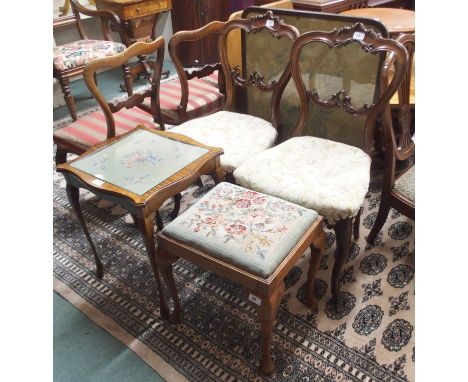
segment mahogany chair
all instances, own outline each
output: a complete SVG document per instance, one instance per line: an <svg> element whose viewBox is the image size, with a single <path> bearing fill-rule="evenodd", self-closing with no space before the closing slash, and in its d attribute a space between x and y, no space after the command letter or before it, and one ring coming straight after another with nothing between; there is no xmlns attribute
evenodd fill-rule
<svg viewBox="0 0 468 382"><path fill-rule="evenodd" d="M214 113L223 109L225 100L224 91L224 78L222 74L222 67L220 63L209 64L200 68L184 69L179 55L180 51L186 48L188 43L193 43L216 32L217 24L213 24L212 27L208 27L190 31L179 31L172 36L168 44L168 51L177 73L177 80L163 83L160 88L160 100L162 116L167 124L172 125L179 125L189 120ZM149 101L145 100L141 106L144 110L148 110L149 106Z"/></svg>
<svg viewBox="0 0 468 382"><path fill-rule="evenodd" d="M99 104L101 110L90 113L71 123L54 131L53 138L57 148L55 160L57 164L66 162L68 153L80 155L93 146L107 139L120 135L133 129L140 123L150 127L164 130L164 125L156 124L154 120L160 120L159 99L159 84L161 76L164 53L164 39L161 37L150 43L138 42L121 53L111 57L101 58L96 59L86 64L83 70L83 76L86 85ZM135 93L131 96L127 96L124 100L108 103L99 91L96 80L96 72L125 65L131 58L157 52L156 66L151 74L151 86ZM145 97L151 97L152 113L150 114L136 107L142 102ZM148 74L149 67L139 62L137 71Z"/></svg>
<svg viewBox="0 0 468 382"><path fill-rule="evenodd" d="M235 170L234 177L238 185L285 199L316 211L335 229L337 247L331 282L332 300L336 302L339 296L338 274L350 251L353 219L357 217L368 189L371 163L369 142L373 142L372 136L376 119L399 86L405 74L408 58L407 50L399 43L385 38L371 30L365 28L361 22L352 26L344 27L328 32L308 32L301 35L293 45L291 53L291 66L292 76L301 100L301 116L292 138L251 158ZM363 124L362 133L362 143L363 149L333 140L301 135L309 119L314 114L322 115L322 125L337 129L346 129L353 125L352 119L360 119ZM361 73L363 67L349 67L353 58L360 54L373 58L379 52L394 54L395 73L391 82L384 92L378 92L378 76L369 77L366 84L360 81L368 73ZM338 118L332 120L330 110L340 110ZM383 65L383 61L377 60L375 65Z"/></svg>
<svg viewBox="0 0 468 382"><path fill-rule="evenodd" d="M411 83L412 67L412 56L414 52L415 38L414 34L400 36L396 39L406 47L410 57L406 74L401 87L399 89L398 118L391 119L390 108L385 109L385 117L382 124L385 161L381 197L378 213L374 224L368 236L367 241L372 244L381 230L386 220L391 207L395 209L411 219L415 220L415 167L414 162L396 177L397 164L408 160L415 153L415 143L411 134L411 118L412 118L409 87ZM396 58L392 55L386 60L382 74L382 87L386 86L389 82L389 73Z"/></svg>
<svg viewBox="0 0 468 382"><path fill-rule="evenodd" d="M80 155L92 147L106 140L130 131L142 124L150 128L165 130L159 104L159 88L162 71L164 52L164 40L162 36L154 41L149 43L138 42L132 45L123 52L112 57L101 58L93 60L86 65L83 72L84 81L102 109L88 114L69 124L54 131L54 142L57 146L55 161L57 165L66 162L68 152ZM132 95L125 99L108 103L98 89L96 79L96 71L111 69L124 65L132 58L153 53L157 55L156 62L151 73L150 67L143 62L138 63L132 70L137 74L142 73L149 77L150 86L136 92L132 91ZM180 208L181 195L177 193L174 197L174 208L171 214L172 219L176 217ZM151 99L151 115L138 107L147 96ZM161 217L157 212L156 219L158 229L164 228Z"/></svg>
<svg viewBox="0 0 468 382"><path fill-rule="evenodd" d="M279 114L279 103L285 86L291 77L289 57L283 61L283 67L276 73L275 77L265 80L260 66L250 73L242 73L238 67L232 67L228 61L227 50L227 37L230 32L236 30L241 30L254 38L258 35L269 36L271 44L278 44L289 50L299 34L298 30L294 27L283 23L279 18L268 12L261 16L224 22L215 21L196 31L184 32L185 39L190 39L192 35L198 37L209 32L218 34L218 45L225 82L226 94L226 102L223 110L203 117L190 120L172 128L171 131L188 136L207 145L223 148L224 152L220 159L222 167L227 174L227 178L232 180L232 172L247 159L273 146L281 128ZM236 94L236 90L254 87L261 93L265 92L271 95L270 108L271 123L261 118L237 112ZM263 55L260 50L258 54Z"/></svg>
<svg viewBox="0 0 468 382"><path fill-rule="evenodd" d="M109 10L91 10L82 6L77 0L71 0L71 7L76 20L76 24L81 40L57 46L53 48L53 77L58 80L68 109L73 120L77 120L76 108L70 87L70 79L82 75L84 70L85 65L94 59L103 57L114 56L124 51L126 47L124 44L112 41L109 29L109 24L122 35L123 32L121 26L119 17L113 12ZM101 28L105 40L96 40L88 39L86 34L80 17L80 13L85 15L99 17L101 20ZM122 66L126 86L131 92L131 81L129 69L126 62Z"/></svg>

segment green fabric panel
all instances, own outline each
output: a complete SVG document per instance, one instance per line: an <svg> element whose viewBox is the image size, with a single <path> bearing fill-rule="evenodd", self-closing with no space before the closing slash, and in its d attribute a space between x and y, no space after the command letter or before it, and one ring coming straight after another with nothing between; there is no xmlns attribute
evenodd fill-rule
<svg viewBox="0 0 468 382"><path fill-rule="evenodd" d="M324 99L329 99L332 93L345 89L352 98L353 104L361 106L363 102L372 103L375 93L375 81L378 73L379 55L366 54L356 43L343 48L331 50L323 44L315 43L311 48L307 47L303 50L300 63L307 88L312 90L311 86L316 85L320 95ZM362 135L365 118L350 118L349 114L338 109L325 109L315 105L310 105L308 122L302 134L330 139L362 148ZM291 42L286 37L279 40L266 39L268 32L252 35L244 34L245 42L245 75L259 68L265 79L278 78L285 67L289 58ZM283 127L283 137L289 138L300 119L300 101L292 78L288 83L281 100L280 110ZM279 17L286 23L297 27L301 33L314 30L328 31L348 25L353 25L355 22L323 19L316 19L312 17L301 17L281 14ZM270 111L271 93L262 92L255 88L249 87L247 91L247 113L271 121ZM330 81L331 77L343 78L343 81ZM258 13L250 11L248 17ZM287 40L289 47L280 41ZM375 29L371 24L367 26ZM265 60L262 66L261 59ZM314 68L313 74L310 69Z"/></svg>

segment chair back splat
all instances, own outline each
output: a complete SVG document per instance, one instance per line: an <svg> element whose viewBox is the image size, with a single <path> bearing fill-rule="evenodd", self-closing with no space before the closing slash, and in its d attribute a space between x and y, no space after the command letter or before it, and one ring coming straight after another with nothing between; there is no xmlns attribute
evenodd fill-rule
<svg viewBox="0 0 468 382"><path fill-rule="evenodd" d="M415 49L415 38L414 34L406 34L398 37L396 40L406 47L409 57L408 64L405 76L398 90L399 94L398 114L398 118L392 118L390 105L385 107L382 124L385 152L385 165L383 187L384 191L391 192L395 185L396 175L396 162L408 160L415 153L415 144L411 132L411 121L410 88L412 71L411 69L412 61ZM384 64L381 77L382 83L382 89L389 85L392 71L396 58L393 54L388 56Z"/></svg>
<svg viewBox="0 0 468 382"><path fill-rule="evenodd" d="M53 135L54 143L57 144L56 159L57 165L66 162L68 153L73 153L79 155L105 140L125 133L135 128L139 124L143 124L150 128L164 129L163 119L161 115L159 103L159 89L164 53L164 37L160 37L151 43L137 42L122 52L112 56L94 59L84 66L83 73L84 80L89 90L97 101L101 109L87 114L65 126L55 130ZM127 63L131 58L148 55L153 53L157 54L156 64L149 67L146 62L140 62L131 68L133 73L150 76L150 86L136 92L131 91L124 100L118 100L108 104L97 86L96 77L97 72L121 66L126 74L125 82L128 90L132 84L132 77L128 69ZM149 97L151 104L151 113L141 110L139 106L145 97Z"/></svg>
<svg viewBox="0 0 468 382"><path fill-rule="evenodd" d="M336 129L346 129L349 116L363 119L362 137L361 142L343 142L363 148L367 153L371 152L376 120L400 85L406 73L408 60L408 53L402 44L393 40L384 38L373 30L368 29L361 23L357 23L352 26L338 28L330 32L307 32L300 36L295 42L291 51L291 65L292 76L301 100L301 119L293 132L293 136L300 136L308 122L309 116L309 106L313 106L310 114L326 112L331 109L340 110L341 121L333 121ZM390 54L394 57L393 62L395 69L394 75L388 86L374 97L375 90L379 88L380 80L378 76L367 79L365 83L361 83L362 74L359 67L351 68L347 67L348 54L356 54L356 45L361 54L371 56L379 53Z"/></svg>
<svg viewBox="0 0 468 382"><path fill-rule="evenodd" d="M137 42L118 55L106 58L96 59L86 65L83 75L85 83L103 110L106 118L108 128L107 135L107 139L111 138L115 136L115 123L113 114L125 107L129 109L141 104L146 97L151 97L151 112L155 122L159 123L162 130L164 130L164 125L160 110L159 99L159 89L163 63L164 53L164 40L162 36L150 43ZM143 62L138 63L138 69L133 69L137 74L142 73L150 75L150 86L146 87L142 90L134 93L122 101L116 101L112 103L108 103L102 95L97 86L95 74L99 71L117 67L127 62L130 58L149 54L157 52L156 64L152 72L149 66Z"/></svg>
<svg viewBox="0 0 468 382"><path fill-rule="evenodd" d="M266 78L264 71L268 71L268 63L261 59L263 53L260 49L257 53L258 59L256 68L248 72L240 69L238 65L232 66L229 61L228 56L227 43L229 32L236 30L240 30L254 38L258 35L264 39L266 33L272 38L278 39L274 43L284 45L284 48L290 50L292 44L298 37L300 33L296 27L286 24L278 17L273 15L271 10L262 15L254 16L248 19L235 19L227 22L219 34L218 45L224 76L226 79L226 102L225 109L231 111L245 111L245 100L236 100L236 97L242 97L242 91L236 91L236 88L243 89L250 87L255 87L258 91L271 93L270 112L269 117L273 126L278 130L281 136L280 111L279 107L282 94L291 77L291 68L290 61L284 62L284 65L280 72ZM263 48L268 50L268 45Z"/></svg>

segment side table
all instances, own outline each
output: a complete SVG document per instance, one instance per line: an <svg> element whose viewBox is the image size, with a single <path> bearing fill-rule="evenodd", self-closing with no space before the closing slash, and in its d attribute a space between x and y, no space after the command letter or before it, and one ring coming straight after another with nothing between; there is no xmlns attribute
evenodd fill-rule
<svg viewBox="0 0 468 382"><path fill-rule="evenodd" d="M165 200L181 192L203 175L211 175L217 183L223 180L223 173L219 159L223 149L210 147L178 134L150 129L143 126L139 127L124 135L110 139L94 147L72 161L57 166L57 171L63 174L66 180L67 195L81 227L87 239L96 264L96 274L98 278L103 278L103 267L89 232L86 226L79 202L79 188L87 189L102 199L117 203L130 213L143 237L148 256L156 279L158 292L161 293L161 285L155 260L154 217ZM167 307L161 305L161 317L167 317Z"/></svg>
<svg viewBox="0 0 468 382"><path fill-rule="evenodd" d="M122 43L128 47L138 41L152 41L156 38L155 33L155 27L161 13L172 10L172 0L95 0L97 10L104 9L110 10L116 13L120 19L124 30ZM141 64L152 66L153 62L142 56L138 59ZM136 76L137 67L130 68L130 73L133 80ZM121 86L122 90L127 90L130 96L133 92L132 89L125 89L123 83ZM170 71L166 70L163 75L168 76Z"/></svg>
<svg viewBox="0 0 468 382"><path fill-rule="evenodd" d="M411 10L395 8L360 8L358 9L352 9L339 13L343 15L358 17L365 17L377 20L384 24L392 38L396 38L401 33L415 33L415 12Z"/></svg>

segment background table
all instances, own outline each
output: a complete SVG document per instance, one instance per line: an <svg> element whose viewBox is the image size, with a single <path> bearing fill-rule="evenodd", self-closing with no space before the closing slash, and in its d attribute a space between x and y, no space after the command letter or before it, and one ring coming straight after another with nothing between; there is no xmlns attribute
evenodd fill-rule
<svg viewBox="0 0 468 382"><path fill-rule="evenodd" d="M360 8L358 9L353 9L342 12L340 14L348 16L361 17L368 17L382 22L386 27L392 37L396 37L402 33L415 33L415 12L411 10L395 8Z"/></svg>
<svg viewBox="0 0 468 382"><path fill-rule="evenodd" d="M172 4L171 0L95 0L97 9L105 9L113 11L119 16L124 30L122 43L128 47L139 40L144 42L153 41L156 37L155 32L155 28L160 15L163 12L171 10ZM152 66L154 62L146 59L146 57L140 57L139 61ZM133 80L136 76L135 72L136 68L133 66L130 70ZM165 77L169 75L169 71L167 70L162 73ZM126 90L122 83L121 88ZM132 94L131 89L129 94Z"/></svg>

